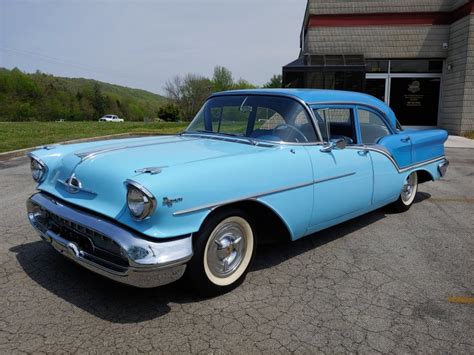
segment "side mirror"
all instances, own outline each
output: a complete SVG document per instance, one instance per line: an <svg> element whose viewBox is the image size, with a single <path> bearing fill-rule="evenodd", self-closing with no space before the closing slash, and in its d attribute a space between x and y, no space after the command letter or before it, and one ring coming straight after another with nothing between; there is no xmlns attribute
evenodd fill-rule
<svg viewBox="0 0 474 355"><path fill-rule="evenodd" d="M347 144L346 140L343 137L332 142L333 143L335 148L338 149L342 149L346 148Z"/></svg>
<svg viewBox="0 0 474 355"><path fill-rule="evenodd" d="M331 142L325 143L325 144L321 150L323 152L329 152L333 150L334 149L342 149L346 148L347 144L346 140L342 138L338 138L340 139L333 139L329 141Z"/></svg>

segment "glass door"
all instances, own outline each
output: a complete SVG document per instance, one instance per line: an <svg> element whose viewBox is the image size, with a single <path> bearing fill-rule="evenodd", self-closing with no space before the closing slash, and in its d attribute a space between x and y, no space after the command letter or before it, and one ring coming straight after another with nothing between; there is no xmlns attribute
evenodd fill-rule
<svg viewBox="0 0 474 355"><path fill-rule="evenodd" d="M373 96L388 104L389 94L389 79L387 74L366 74L366 80L365 93Z"/></svg>
<svg viewBox="0 0 474 355"><path fill-rule="evenodd" d="M416 76L410 77L395 77L395 75L390 78L390 105L402 125L417 126L437 126L440 88L440 77L420 77Z"/></svg>

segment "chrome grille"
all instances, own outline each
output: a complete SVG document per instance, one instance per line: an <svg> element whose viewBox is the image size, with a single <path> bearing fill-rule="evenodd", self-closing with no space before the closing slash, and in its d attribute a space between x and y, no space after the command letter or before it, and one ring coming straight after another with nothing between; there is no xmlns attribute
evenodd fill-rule
<svg viewBox="0 0 474 355"><path fill-rule="evenodd" d="M103 234L93 230L85 226L78 224L52 213L46 209L42 209L42 217L36 221L42 224L43 229L49 229L58 234L63 238L74 243L82 250L98 258L121 267L129 267L128 260L122 253L122 249L115 241Z"/></svg>

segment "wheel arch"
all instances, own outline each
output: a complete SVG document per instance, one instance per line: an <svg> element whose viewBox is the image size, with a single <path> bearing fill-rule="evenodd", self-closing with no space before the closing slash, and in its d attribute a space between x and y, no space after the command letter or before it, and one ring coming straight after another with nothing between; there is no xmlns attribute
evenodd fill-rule
<svg viewBox="0 0 474 355"><path fill-rule="evenodd" d="M413 171L417 173L418 183L419 184L435 180L432 174L432 173L427 170L423 169L418 169Z"/></svg>
<svg viewBox="0 0 474 355"><path fill-rule="evenodd" d="M273 242L283 242L292 240L292 235L291 230L283 218L270 206L263 202L256 199L248 199L219 206L215 208L206 216L201 225L204 225L209 218L219 211L232 208L237 208L242 210L249 214L255 226L258 237L258 242L262 244L269 244Z"/></svg>

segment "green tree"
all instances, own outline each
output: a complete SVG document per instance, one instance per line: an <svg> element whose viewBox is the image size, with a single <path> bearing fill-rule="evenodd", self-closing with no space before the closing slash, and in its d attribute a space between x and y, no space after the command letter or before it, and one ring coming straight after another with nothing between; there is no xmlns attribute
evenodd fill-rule
<svg viewBox="0 0 474 355"><path fill-rule="evenodd" d="M213 86L213 90L214 92L230 90L234 87L234 82L231 71L228 69L222 66L217 66L214 68L214 72L212 80Z"/></svg>
<svg viewBox="0 0 474 355"><path fill-rule="evenodd" d="M157 116L161 119L168 122L175 122L180 120L181 115L181 111L179 106L174 103L170 102L169 102L158 109Z"/></svg>
<svg viewBox="0 0 474 355"><path fill-rule="evenodd" d="M272 76L272 78L262 87L267 88L282 88L282 75L280 74L276 75L276 74Z"/></svg>
<svg viewBox="0 0 474 355"><path fill-rule="evenodd" d="M97 116L100 117L104 115L105 114L106 106L106 99L102 94L100 87L98 83L94 83L93 90L92 105L95 111Z"/></svg>
<svg viewBox="0 0 474 355"><path fill-rule="evenodd" d="M188 74L183 77L179 76L175 76L172 80L167 81L164 88L170 100L180 107L184 120L191 120L200 108L208 96L212 93L213 85L212 81L206 77L195 74Z"/></svg>
<svg viewBox="0 0 474 355"><path fill-rule="evenodd" d="M248 81L244 79L240 78L234 85L233 89L254 89L258 87L252 84Z"/></svg>

